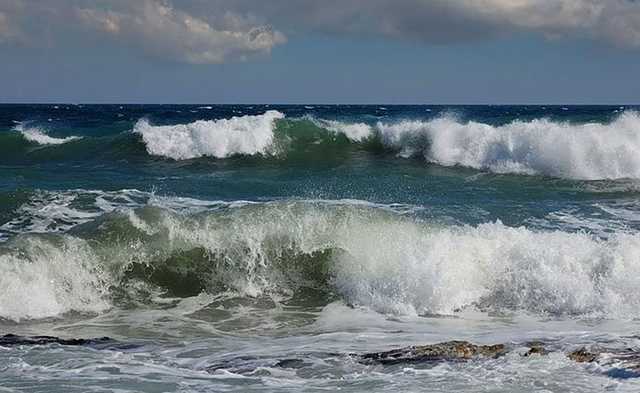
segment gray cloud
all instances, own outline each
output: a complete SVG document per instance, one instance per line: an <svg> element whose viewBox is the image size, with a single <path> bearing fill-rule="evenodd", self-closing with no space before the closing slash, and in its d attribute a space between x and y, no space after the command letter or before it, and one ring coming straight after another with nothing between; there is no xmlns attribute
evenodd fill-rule
<svg viewBox="0 0 640 393"><path fill-rule="evenodd" d="M342 36L378 37L441 44L487 39L496 36L525 32L541 35L550 39L579 38L627 48L640 48L640 2L633 0L323 0L152 0L0 0L0 44L9 42L36 45L72 45L86 41L106 40L138 49L146 54L171 60L193 63L220 63L230 59L244 59L257 54L267 54L276 46L286 41L283 31L288 35L327 34Z"/></svg>
<svg viewBox="0 0 640 393"><path fill-rule="evenodd" d="M525 30L540 33L550 38L577 37L593 39L623 47L640 48L640 4L634 0L477 0L465 2L465 6L471 12L475 13L488 23L501 24L512 29Z"/></svg>
<svg viewBox="0 0 640 393"><path fill-rule="evenodd" d="M408 39L432 43L446 43L482 39L501 34L511 34L517 32L529 32L543 35L548 38L585 38L624 47L640 48L640 2L633 0L327 0L323 1L307 0L275 0L268 2L252 0L233 0L236 8L263 14L276 25L294 30L312 30L340 34L354 34L375 35L399 39ZM194 4L203 5L210 2L194 0ZM215 1L220 7L226 1Z"/></svg>

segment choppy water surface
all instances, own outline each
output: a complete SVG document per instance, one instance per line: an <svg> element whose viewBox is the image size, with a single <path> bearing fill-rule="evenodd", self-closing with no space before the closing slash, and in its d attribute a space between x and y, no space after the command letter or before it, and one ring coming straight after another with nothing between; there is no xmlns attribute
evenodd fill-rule
<svg viewBox="0 0 640 393"><path fill-rule="evenodd" d="M87 105L0 105L0 333L78 338L111 337L117 346L24 345L0 347L0 390L61 392L110 391L367 391L639 391L637 373L610 365L578 364L565 356L578 347L639 348L640 310L640 107L551 106L91 106ZM503 357L462 362L429 362L386 365L362 363L357 354L456 339L482 344L506 343L512 350ZM521 356L528 341L544 341L550 353L545 356Z"/></svg>

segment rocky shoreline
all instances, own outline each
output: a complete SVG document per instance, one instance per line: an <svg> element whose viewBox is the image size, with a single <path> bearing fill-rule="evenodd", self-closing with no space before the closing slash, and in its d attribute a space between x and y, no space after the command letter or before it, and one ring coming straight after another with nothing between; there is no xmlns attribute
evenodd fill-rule
<svg viewBox="0 0 640 393"><path fill-rule="evenodd" d="M549 349L546 343L539 341L528 342L521 345L511 344L478 345L470 342L454 340L432 344L405 347L386 351L357 354L326 353L325 356L348 356L361 363L371 365L388 365L445 362L461 362L486 359L495 359L522 348L527 348L525 352L519 352L522 357L545 356L556 351ZM590 363L610 368L607 374L613 377L640 377L640 348L609 348L594 346L589 348L581 347L566 353L567 358L577 363ZM123 343L108 337L84 339L67 339L50 336L23 336L8 334L0 337L0 347L33 346L46 345L81 346L107 350L125 350L140 347L138 344ZM243 357L232 359L226 362L209 366L206 370L212 373L224 369L233 369L240 372L253 369L260 359ZM303 359L289 358L274 362L268 366L280 368L300 368L306 365Z"/></svg>

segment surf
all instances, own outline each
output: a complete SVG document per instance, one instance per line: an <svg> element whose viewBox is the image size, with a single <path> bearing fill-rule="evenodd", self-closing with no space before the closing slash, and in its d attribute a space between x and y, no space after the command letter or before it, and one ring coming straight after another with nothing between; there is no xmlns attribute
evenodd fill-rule
<svg viewBox="0 0 640 393"><path fill-rule="evenodd" d="M7 290L0 294L0 317L16 321L60 316L72 312L99 314L115 307L166 307L153 299L229 293L236 297L294 299L311 290L324 305L339 298L347 304L390 315L452 315L467 308L497 312L526 312L540 315L612 318L636 318L640 299L635 289L640 283L640 235L619 233L603 239L580 232L538 231L523 227L509 227L498 221L475 225L443 225L401 213L396 207L346 201L299 200L266 202L204 203L160 199L137 207L116 209L82 222L62 234L22 232L0 245L0 284Z"/></svg>

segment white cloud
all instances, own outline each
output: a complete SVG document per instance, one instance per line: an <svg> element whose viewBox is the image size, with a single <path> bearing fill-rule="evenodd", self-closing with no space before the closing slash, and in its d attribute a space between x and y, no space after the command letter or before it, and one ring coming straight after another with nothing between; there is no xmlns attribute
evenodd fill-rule
<svg viewBox="0 0 640 393"><path fill-rule="evenodd" d="M230 60L245 59L254 55L267 54L276 46L287 41L285 36L265 23L260 23L254 18L221 7L205 15L194 14L176 6L185 4L184 0L173 3L167 0L0 0L0 43L15 42L35 48L42 47L95 45L96 42L109 41L116 45L130 47L144 54L171 61L193 63L220 63Z"/></svg>
<svg viewBox="0 0 640 393"><path fill-rule="evenodd" d="M191 63L221 63L230 58L241 58L258 53L269 53L274 46L285 42L285 35L267 26L248 26L239 15L227 13L226 19L233 19L233 29L215 27L211 22L175 8L169 2L156 0L141 0L125 3L107 10L91 8L76 8L76 14L87 28L96 30L139 47L150 54L158 56Z"/></svg>

